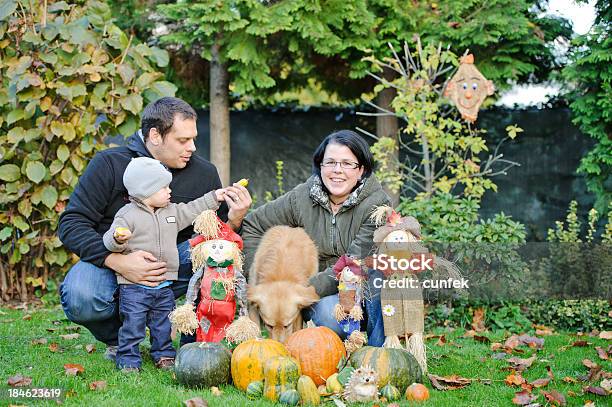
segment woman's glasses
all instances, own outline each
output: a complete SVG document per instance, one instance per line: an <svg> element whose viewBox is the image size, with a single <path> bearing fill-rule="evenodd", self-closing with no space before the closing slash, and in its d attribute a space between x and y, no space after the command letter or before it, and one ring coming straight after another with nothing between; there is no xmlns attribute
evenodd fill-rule
<svg viewBox="0 0 612 407"><path fill-rule="evenodd" d="M338 163L342 169L355 169L361 166L360 165L360 164L356 162L348 161L342 161L338 162L333 160L325 160L321 163L321 167L331 168L335 168Z"/></svg>

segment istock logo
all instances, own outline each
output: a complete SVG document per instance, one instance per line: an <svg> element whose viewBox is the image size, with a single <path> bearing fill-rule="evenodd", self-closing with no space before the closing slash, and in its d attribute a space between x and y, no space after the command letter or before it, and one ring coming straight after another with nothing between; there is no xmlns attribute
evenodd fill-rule
<svg viewBox="0 0 612 407"><path fill-rule="evenodd" d="M390 271L409 271L414 273L426 271L432 271L435 265L434 262L434 255L427 253L423 253L407 258L397 258L391 255L389 255L382 253L384 254L373 254L373 268L383 272Z"/></svg>

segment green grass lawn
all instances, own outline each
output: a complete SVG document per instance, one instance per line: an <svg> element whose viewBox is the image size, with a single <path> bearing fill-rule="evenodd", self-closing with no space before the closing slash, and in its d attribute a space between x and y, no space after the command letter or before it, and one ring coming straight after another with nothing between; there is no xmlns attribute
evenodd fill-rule
<svg viewBox="0 0 612 407"><path fill-rule="evenodd" d="M33 378L31 387L61 388L68 393L63 405L74 406L182 406L183 401L197 396L207 400L210 406L270 406L275 404L262 400L251 401L243 393L231 386L222 387L223 395L215 398L209 390L193 390L184 388L175 382L172 373L156 370L148 354L148 342L142 346L144 365L140 375L124 375L115 370L113 363L103 358L104 345L97 343L87 329L81 328L77 339L65 339L60 336L75 333L75 325L66 320L60 308L46 308L29 311L2 308L0 312L0 368L3 392L0 405L33 405L32 400L7 400L7 378L19 374ZM466 378L491 379L491 384L475 381L463 389L448 391L434 390L428 380L424 381L432 396L423 406L492 406L511 405L514 394L520 388L507 386L503 380L510 372L502 369L509 365L507 361L494 359L490 343L482 343L470 338L462 338L464 330L448 332L441 328L436 333L445 334L446 343L438 346L436 338L428 340L429 373L444 376L455 374ZM546 335L543 349L538 351L523 346L524 353L506 356L529 357L535 353L538 359L522 375L529 381L547 377L546 365L551 367L554 378L543 390L556 390L565 395L569 406L582 406L586 400L593 400L598 406L610 405L610 397L583 393L582 389L587 383L565 383L562 378L584 376L588 370L582 363L582 359L588 359L603 366L604 371L611 371L611 361L600 360L594 348L600 346L606 349L611 341L586 336L579 338L571 333ZM63 365L68 363L81 364L85 370L79 376L66 376ZM503 332L485 333L493 342L503 342L509 334ZM90 383L103 380L108 384L105 390L90 390ZM584 347L567 346L582 338L590 343ZM543 406L548 404L542 394L535 400ZM89 344L95 344L96 349L88 354ZM43 344L32 342L42 338L47 340ZM56 405L55 401L47 401L46 405ZM539 389L534 389L534 394L539 394ZM335 405L331 400L326 405ZM410 405L405 401L399 405ZM601 380L592 384L598 386Z"/></svg>

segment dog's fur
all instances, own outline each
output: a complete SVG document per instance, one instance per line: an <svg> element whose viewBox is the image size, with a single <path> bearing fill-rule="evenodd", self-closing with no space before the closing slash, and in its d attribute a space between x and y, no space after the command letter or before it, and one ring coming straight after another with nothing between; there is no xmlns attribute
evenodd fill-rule
<svg viewBox="0 0 612 407"><path fill-rule="evenodd" d="M302 329L301 309L320 300L313 287L308 285L309 278L318 272L318 256L317 249L313 241L302 228L293 228L286 226L277 226L270 229L264 234L256 252L249 274L248 300L257 305L259 315L269 331L271 338L282 342L295 331ZM253 311L250 316L257 318Z"/></svg>

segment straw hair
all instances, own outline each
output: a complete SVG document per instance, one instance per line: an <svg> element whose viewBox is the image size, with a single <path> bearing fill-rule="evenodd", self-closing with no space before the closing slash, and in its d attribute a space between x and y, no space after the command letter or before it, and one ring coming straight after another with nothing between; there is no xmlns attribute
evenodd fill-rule
<svg viewBox="0 0 612 407"><path fill-rule="evenodd" d="M370 216L370 220L375 221L373 222L377 225L375 226L381 226L385 224L388 216L392 211L393 210L390 206L386 205L380 205L382 206L375 207Z"/></svg>
<svg viewBox="0 0 612 407"><path fill-rule="evenodd" d="M421 332L414 332L407 341L406 345L407 351L413 355L421 368L422 372L425 373L427 372L427 361L424 342L423 335Z"/></svg>
<svg viewBox="0 0 612 407"><path fill-rule="evenodd" d="M178 307L168 315L173 327L175 327L178 332L186 334L193 334L199 325L193 304L188 303Z"/></svg>
<svg viewBox="0 0 612 407"><path fill-rule="evenodd" d="M349 336L344 342L345 347L348 354L352 353L366 344L367 340L365 334L359 331L353 331Z"/></svg>
<svg viewBox="0 0 612 407"><path fill-rule="evenodd" d="M402 348L401 343L398 336L396 335L386 336L384 343L383 342L383 347L388 348L393 348L400 349Z"/></svg>
<svg viewBox="0 0 612 407"><path fill-rule="evenodd" d="M339 322L343 320L347 317L347 315L344 310L342 306L339 303L335 305L334 309L334 313L335 319Z"/></svg>
<svg viewBox="0 0 612 407"><path fill-rule="evenodd" d="M198 215L193 222L194 230L198 233L203 236L207 239L212 239L217 237L221 228L215 211L211 210L205 210L199 215Z"/></svg>
<svg viewBox="0 0 612 407"><path fill-rule="evenodd" d="M239 344L245 341L250 339L261 338L260 331L258 325L254 322L247 316L241 316L226 328L226 338L228 342L235 344Z"/></svg>

